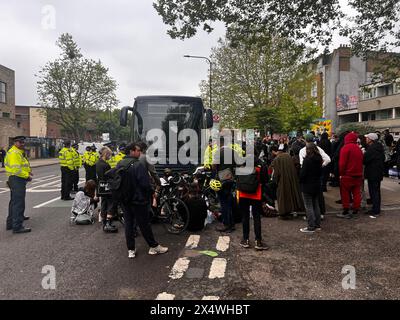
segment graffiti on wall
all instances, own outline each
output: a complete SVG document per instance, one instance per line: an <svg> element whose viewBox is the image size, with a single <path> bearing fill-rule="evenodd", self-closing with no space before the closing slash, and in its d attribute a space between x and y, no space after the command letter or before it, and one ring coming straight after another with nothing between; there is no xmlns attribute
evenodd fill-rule
<svg viewBox="0 0 400 320"><path fill-rule="evenodd" d="M356 109L358 105L358 96L352 95L352 96L345 94L339 94L336 98L336 105L337 111L342 111L347 110Z"/></svg>
<svg viewBox="0 0 400 320"><path fill-rule="evenodd" d="M320 136L323 132L327 132L329 136L329 138L332 134L332 121L327 119L321 118L323 119L319 119L312 125L311 130L313 130L317 136Z"/></svg>

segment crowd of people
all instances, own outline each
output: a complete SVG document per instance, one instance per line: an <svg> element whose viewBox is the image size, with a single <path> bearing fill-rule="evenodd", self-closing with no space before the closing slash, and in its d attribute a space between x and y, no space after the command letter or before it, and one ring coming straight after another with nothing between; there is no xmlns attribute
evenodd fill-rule
<svg viewBox="0 0 400 320"><path fill-rule="evenodd" d="M305 213L306 226L299 231L311 234L322 229L321 224L326 212L324 195L329 182L332 187L339 187L343 211L335 216L339 218L350 219L359 214L369 201L372 206L371 210L365 211L371 218L378 218L381 212L381 195L380 186L384 176L388 176L390 167L400 162L400 146L386 130L381 134L375 131L362 136L354 132L345 132L330 139L326 131L318 138L313 132L290 139L284 138L277 140L267 137L254 141L254 154L245 154L245 145L236 144L222 135L219 145L211 140L204 154L204 169L213 173L209 186L217 195L220 205L218 219L221 223L215 230L226 233L233 232L238 221L242 223L242 240L239 244L245 248L251 247L250 236L250 222L252 217L254 225L254 249L267 251L268 247L263 241L261 217L275 212L280 219L292 219L301 213ZM82 221L83 217L94 220L94 209L100 204L99 220L103 225L104 232L117 232L118 228L113 223L120 207L124 217L125 235L129 258L135 257L137 251L135 241L138 226L149 247L149 254L167 253L168 248L160 245L155 239L151 224L151 208L162 183L153 166L146 159L147 143L141 142L120 145L118 149L112 145L105 145L98 152L95 146L88 147L82 156L78 151L78 145L66 140L59 154L61 173L61 200L66 201L72 200L72 221ZM7 228L15 233L24 233L32 230L23 226L23 221L29 218L24 216L26 183L32 179L29 163L24 154L24 137L16 137L14 146L8 150L5 163L11 195ZM186 202L190 212L190 230L201 230L205 223L209 207L198 185L194 182L190 186ZM102 183L120 170L124 170L122 186L117 194L101 190ZM85 186L78 189L79 170L82 165L85 169ZM237 163L236 158L252 159L253 167L249 168ZM75 192L75 199L70 196Z"/></svg>

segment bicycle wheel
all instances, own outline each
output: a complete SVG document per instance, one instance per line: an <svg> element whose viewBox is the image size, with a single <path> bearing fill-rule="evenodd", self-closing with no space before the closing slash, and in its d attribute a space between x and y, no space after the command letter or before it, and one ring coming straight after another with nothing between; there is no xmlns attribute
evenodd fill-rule
<svg viewBox="0 0 400 320"><path fill-rule="evenodd" d="M181 200L177 198L167 198L162 204L160 210L160 214L159 216L164 226L169 233L175 234L179 234L186 230L189 222L189 211L185 203Z"/></svg>

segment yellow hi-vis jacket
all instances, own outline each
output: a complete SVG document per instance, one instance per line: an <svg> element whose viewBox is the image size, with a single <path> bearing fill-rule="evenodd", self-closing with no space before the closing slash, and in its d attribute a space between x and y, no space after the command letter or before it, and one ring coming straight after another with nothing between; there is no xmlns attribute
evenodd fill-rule
<svg viewBox="0 0 400 320"><path fill-rule="evenodd" d="M207 147L204 154L204 159L203 164L204 162L204 167L209 167L211 166L213 162L213 158L218 149L218 146L216 145L212 145L214 146L207 146Z"/></svg>
<svg viewBox="0 0 400 320"><path fill-rule="evenodd" d="M204 154L204 158L203 163L204 161L204 167L209 168L210 168L213 163L213 160L215 155L218 150L218 145L213 145L212 147L208 146L207 147ZM243 157L245 156L245 152L241 147L239 144L229 144L229 148L236 152L238 155Z"/></svg>
<svg viewBox="0 0 400 320"><path fill-rule="evenodd" d="M70 148L67 148L65 147L61 149L59 153L60 166L62 167L66 167L71 170L74 170L74 166L73 153Z"/></svg>
<svg viewBox="0 0 400 320"><path fill-rule="evenodd" d="M79 169L82 165L82 158L78 151L76 149L72 148L71 147L71 151L73 156L73 160L74 170L79 170Z"/></svg>
<svg viewBox="0 0 400 320"><path fill-rule="evenodd" d="M30 175L31 170L29 162L25 155L24 151L20 149L13 145L8 151L5 158L5 168L7 176L16 176L21 178L28 179Z"/></svg>
<svg viewBox="0 0 400 320"><path fill-rule="evenodd" d="M113 161L113 165L114 165L113 167L109 161L109 163L111 167L112 168L113 168L126 156L123 152L119 152L119 153L112 157Z"/></svg>
<svg viewBox="0 0 400 320"><path fill-rule="evenodd" d="M110 159L106 161L110 166L111 168L115 168L117 164L116 157L116 155L112 154Z"/></svg>
<svg viewBox="0 0 400 320"><path fill-rule="evenodd" d="M88 166L94 166L96 163L98 159L98 157L97 152L87 151L86 151L83 156L83 162Z"/></svg>

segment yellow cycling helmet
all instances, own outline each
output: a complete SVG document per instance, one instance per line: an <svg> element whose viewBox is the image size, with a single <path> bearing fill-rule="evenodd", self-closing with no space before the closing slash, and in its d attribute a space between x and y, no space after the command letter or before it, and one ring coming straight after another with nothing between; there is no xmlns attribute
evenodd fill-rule
<svg viewBox="0 0 400 320"><path fill-rule="evenodd" d="M216 192L221 190L222 185L220 181L215 179L211 179L209 184L212 190L216 191Z"/></svg>

